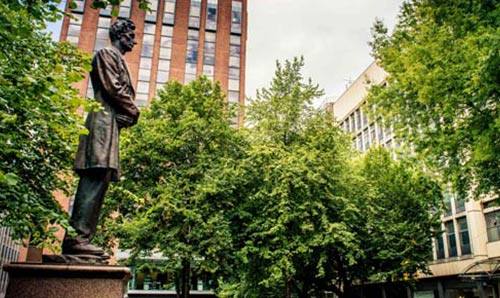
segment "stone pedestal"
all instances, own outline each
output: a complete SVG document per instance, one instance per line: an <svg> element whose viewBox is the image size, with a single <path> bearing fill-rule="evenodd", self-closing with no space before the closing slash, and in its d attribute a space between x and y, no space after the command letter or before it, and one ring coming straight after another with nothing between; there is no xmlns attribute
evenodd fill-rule
<svg viewBox="0 0 500 298"><path fill-rule="evenodd" d="M126 267L108 266L70 265L36 264L22 263L12 263L4 266L3 269L9 273L9 282L7 290L6 298L122 298L127 297L127 283L131 276L130 270Z"/></svg>

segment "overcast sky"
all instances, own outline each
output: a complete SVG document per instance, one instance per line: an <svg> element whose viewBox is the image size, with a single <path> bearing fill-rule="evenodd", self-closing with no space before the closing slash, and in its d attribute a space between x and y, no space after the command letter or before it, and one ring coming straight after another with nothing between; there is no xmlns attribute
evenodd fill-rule
<svg viewBox="0 0 500 298"><path fill-rule="evenodd" d="M284 61L303 54L305 61L305 66L303 72L304 78L310 78L324 89L327 97L336 98L343 92L348 81L356 79L369 65L373 61L368 43L371 39L371 29L376 18L382 19L389 29L393 28L401 5L404 0L248 0L248 29L246 75L246 95L254 98L256 89L267 87L274 73L276 60Z"/></svg>

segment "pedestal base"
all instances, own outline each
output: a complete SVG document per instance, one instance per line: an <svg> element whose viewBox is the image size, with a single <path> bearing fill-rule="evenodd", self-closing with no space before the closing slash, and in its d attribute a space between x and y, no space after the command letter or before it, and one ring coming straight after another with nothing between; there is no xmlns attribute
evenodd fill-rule
<svg viewBox="0 0 500 298"><path fill-rule="evenodd" d="M16 263L4 265L3 269L9 273L9 282L7 290L6 298L103 298L122 298L126 297L127 289L127 283L131 276L130 271L127 267L107 266L71 265L59 265Z"/></svg>

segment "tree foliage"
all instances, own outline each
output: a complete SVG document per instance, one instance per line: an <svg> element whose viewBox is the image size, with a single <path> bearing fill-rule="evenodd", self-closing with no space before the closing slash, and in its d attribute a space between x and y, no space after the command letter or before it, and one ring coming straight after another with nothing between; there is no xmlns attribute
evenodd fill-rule
<svg viewBox="0 0 500 298"><path fill-rule="evenodd" d="M354 168L359 178L358 185L358 195L354 197L356 204L361 212L355 225L357 238L362 240L360 244L364 255L355 264L348 267L349 279L365 281L390 281L407 280L415 277L418 272L427 272L427 262L432 259L432 240L440 229L440 224L438 208L442 197L442 191L437 178L423 170L422 163L414 158L400 156L397 161L391 157L389 152L382 148L372 148L362 157L354 162Z"/></svg>
<svg viewBox="0 0 500 298"><path fill-rule="evenodd" d="M387 119L392 119L397 133L415 145L415 150L434 162L462 195L474 188L477 195L498 192L500 184L500 131L499 127L500 57L500 3L496 1L446 1L412 0L403 5L394 31L391 36L381 22L375 23L372 44L373 54L378 64L388 72L387 86L373 87L369 99Z"/></svg>
<svg viewBox="0 0 500 298"><path fill-rule="evenodd" d="M230 114L224 102L224 96L219 86L202 77L184 86L176 82L170 82L148 109L143 110L139 124L127 133L122 144L123 181L113 191L113 200L107 203L111 211L116 207L121 214L103 225L112 230L112 224L120 224L117 230L121 248L131 249L132 256L147 257L150 252L160 252L166 259L160 270L175 273L177 281L177 290L181 290L183 298L188 296L190 285L190 271L196 274L209 273L219 277L230 271L229 262L233 249L229 211L235 208L236 187L238 180L245 178L239 171L236 160L241 159L243 142L236 129L231 127Z"/></svg>
<svg viewBox="0 0 500 298"><path fill-rule="evenodd" d="M55 223L67 228L67 217L54 198L54 190L67 190L71 181L65 173L71 169L76 142L81 129L81 117L77 115L77 108L84 104L71 84L83 78L88 61L86 56L67 43L57 43L41 30L45 28L45 21L52 21L62 16L57 7L57 1L5 1L0 4L0 85L0 211L0 222L2 226L10 226L13 239L25 239L31 237L32 242L39 244L47 238L54 240L53 232L58 228L50 228Z"/></svg>
<svg viewBox="0 0 500 298"><path fill-rule="evenodd" d="M425 268L431 253L431 237L437 218L429 213L437 203L440 194L438 185L414 163L392 160L389 154L381 149L354 160L349 137L340 130L331 115L313 109L310 102L322 93L317 85L304 81L300 72L303 65L302 58L277 64L277 70L269 88L261 89L248 108L248 117L252 125L247 132L251 147L241 163L247 181L244 188L245 194L235 215L235 245L239 262L233 280L223 286L220 295L224 297L322 297L325 291L332 291L341 297L350 297L353 282L401 280Z"/></svg>

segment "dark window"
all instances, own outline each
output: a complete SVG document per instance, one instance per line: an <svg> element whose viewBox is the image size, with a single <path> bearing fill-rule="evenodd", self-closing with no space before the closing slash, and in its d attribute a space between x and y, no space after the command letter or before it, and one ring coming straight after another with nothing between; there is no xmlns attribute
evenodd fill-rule
<svg viewBox="0 0 500 298"><path fill-rule="evenodd" d="M437 259L444 259L445 257L444 243L442 235L439 235L436 239L436 245Z"/></svg>
<svg viewBox="0 0 500 298"><path fill-rule="evenodd" d="M457 220L457 221L459 228L460 245L461 247L462 255L466 255L471 253L471 247L469 235L467 222L467 218L466 217L462 217Z"/></svg>
<svg viewBox="0 0 500 298"><path fill-rule="evenodd" d="M218 1L216 0L208 0L207 6L206 23L206 29L209 30L216 30L217 26L217 7Z"/></svg>
<svg viewBox="0 0 500 298"><path fill-rule="evenodd" d="M445 227L446 231L448 248L448 256L451 257L457 256L457 247L456 238L453 221L449 221L445 223Z"/></svg>

